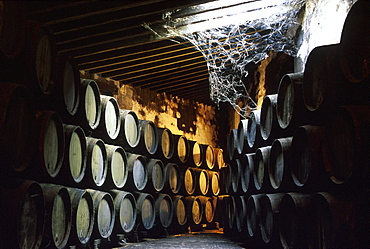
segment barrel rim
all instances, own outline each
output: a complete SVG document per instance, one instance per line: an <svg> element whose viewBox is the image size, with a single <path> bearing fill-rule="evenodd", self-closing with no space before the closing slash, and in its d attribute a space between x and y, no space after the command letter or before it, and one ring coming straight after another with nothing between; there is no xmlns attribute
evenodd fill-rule
<svg viewBox="0 0 370 249"><path fill-rule="evenodd" d="M71 116L74 116L77 112L79 107L80 99L80 86L79 88L80 82L80 78L77 61L74 57L70 56L69 55L65 62L63 70L62 77L61 82L62 80L63 97L63 101L67 111ZM66 102L65 95L66 80L64 76L65 76L66 70L69 64L72 68L74 75L75 80L74 81L75 92L74 101L73 107L70 109L67 104Z"/></svg>
<svg viewBox="0 0 370 249"><path fill-rule="evenodd" d="M155 202L156 217L158 217L161 224L164 228L168 228L171 225L173 217L173 202L171 197L167 194L160 193L156 199ZM159 214L161 214L160 209L161 202L162 200L166 200L168 202L169 206L169 211L170 213L167 221L162 220L162 216Z"/></svg>
<svg viewBox="0 0 370 249"><path fill-rule="evenodd" d="M116 189L112 189L108 192L112 195L114 203L115 211L116 215L115 216L116 223L124 232L128 233L132 231L136 223L137 212L136 211L136 200L133 194L130 192L125 191ZM128 228L125 228L125 224L122 224L121 221L120 216L117 214L120 214L121 207L122 201L126 198L130 201L133 208L132 218L132 222Z"/></svg>
<svg viewBox="0 0 370 249"><path fill-rule="evenodd" d="M182 186L182 180L181 173L179 165L178 165L175 163L169 162L171 163L167 163L164 168L165 176L165 185L169 184L168 185L169 189L171 189L171 192L174 194L178 194ZM178 178L177 184L175 189L172 189L169 180L171 167L175 168L175 170L177 173L177 180Z"/></svg>
<svg viewBox="0 0 370 249"><path fill-rule="evenodd" d="M119 105L116 99L117 98L111 97L113 96L100 95L101 103L101 115L102 115L105 117L100 121L100 125L104 125L104 133L107 134L110 139L114 140L119 136L121 128L121 124L120 111ZM105 119L106 109L108 102L112 103L113 106L115 110L116 116L116 128L113 134L109 134L106 129L106 124Z"/></svg>
<svg viewBox="0 0 370 249"><path fill-rule="evenodd" d="M121 134L123 134L124 141L130 148L134 148L137 147L140 141L140 135L139 120L137 114L132 110L120 109L121 127ZM135 121L137 130L137 135L136 139L134 143L130 143L127 139L126 133L125 131L126 117L127 115L131 115Z"/></svg>
<svg viewBox="0 0 370 249"><path fill-rule="evenodd" d="M87 169L89 169L89 173L91 174L91 178L90 178L96 187L101 187L105 183L107 176L108 171L107 162L107 153L104 141L100 139L89 137L86 138L87 142L87 163L91 166ZM93 174L92 168L91 167L92 157L93 147L98 146L101 150L103 157L103 168L102 181L97 183L92 174Z"/></svg>
<svg viewBox="0 0 370 249"><path fill-rule="evenodd" d="M127 159L127 155L125 151L121 146L115 145L105 144L106 149L107 153L107 160L108 170L110 174L110 178L111 178L113 183L116 188L123 188L126 184L128 177ZM121 154L124 162L124 167L125 171L123 177L123 178L120 184L118 184L114 181L112 169L112 162L113 156L115 152L117 152Z"/></svg>
<svg viewBox="0 0 370 249"><path fill-rule="evenodd" d="M155 211L154 198L151 194L147 193L139 193L139 195L137 199L136 198L137 206L137 211L141 219L140 218L140 222L144 227L144 228L148 230L152 228L154 225L156 217ZM145 200L149 200L150 204L151 202L152 210L152 216L148 224L144 224L143 219L141 207L143 203Z"/></svg>
<svg viewBox="0 0 370 249"><path fill-rule="evenodd" d="M89 129L94 130L99 126L101 117L101 105L100 92L99 87L96 81L89 79L84 79L80 79L82 90L80 91L82 94L83 98L80 99L80 105L83 112L84 119ZM90 86L95 94L96 110L96 114L95 121L91 126L86 116L86 106L85 104L86 90L88 86Z"/></svg>
<svg viewBox="0 0 370 249"><path fill-rule="evenodd" d="M165 168L163 161L159 159L150 158L147 162L147 165L148 173L154 173L153 169L155 164L157 164L160 166L162 174L162 182L161 182L159 187L157 188L154 183L153 180L153 176L152 174L148 174L148 178L151 179L151 188L152 186L154 190L158 192L162 191L163 187L164 189L165 179L165 175L164 166Z"/></svg>

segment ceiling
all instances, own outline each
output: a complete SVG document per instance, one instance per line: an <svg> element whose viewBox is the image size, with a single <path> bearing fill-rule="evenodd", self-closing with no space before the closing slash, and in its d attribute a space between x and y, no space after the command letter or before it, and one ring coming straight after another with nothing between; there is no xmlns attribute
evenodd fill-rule
<svg viewBox="0 0 370 249"><path fill-rule="evenodd" d="M119 1L105 1L89 0L87 1L27 1L26 14L28 19L37 21L50 27L55 37L58 54L67 54L72 56L76 59L80 69L92 74L96 74L102 77L119 81L123 84L138 86L159 92L164 92L187 99L210 104L208 81L208 70L203 55L188 42L176 36L171 39L160 39L150 30L142 25L147 24L154 25L163 22L162 16L165 12L188 7L193 5L211 2L210 0L176 1L171 0Z"/></svg>

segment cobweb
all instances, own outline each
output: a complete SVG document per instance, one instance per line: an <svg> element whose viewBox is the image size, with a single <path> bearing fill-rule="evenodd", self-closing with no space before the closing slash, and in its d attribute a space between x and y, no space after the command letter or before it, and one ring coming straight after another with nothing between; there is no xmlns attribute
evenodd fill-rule
<svg viewBox="0 0 370 249"><path fill-rule="evenodd" d="M218 107L221 102L229 102L240 115L244 116L257 106L255 102L249 95L243 80L248 75L247 64L252 63L257 63L267 58L270 51L283 52L291 56L295 57L298 50L295 37L297 29L300 25L297 20L298 14L305 2L304 0L284 0L280 2L281 8L274 13L267 16L262 16L257 19L244 21L215 28L210 28L204 31L193 32L184 34L180 32L180 27L190 17L176 18L171 17L181 10L177 10L163 14L163 18L165 22L163 26L167 31L169 37L178 36L192 43L203 55L207 64L209 75L210 98ZM244 17L248 17L248 13L239 16L241 20ZM276 4L270 7L276 8ZM240 105L241 101L245 104Z"/></svg>

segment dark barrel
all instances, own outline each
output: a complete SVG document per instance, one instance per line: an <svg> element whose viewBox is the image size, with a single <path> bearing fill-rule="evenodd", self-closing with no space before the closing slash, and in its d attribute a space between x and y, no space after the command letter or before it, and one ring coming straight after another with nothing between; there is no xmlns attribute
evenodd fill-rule
<svg viewBox="0 0 370 249"><path fill-rule="evenodd" d="M346 17L342 30L340 42L340 64L343 72L348 81L355 83L360 82L368 77L370 73L370 30L369 26L370 14L368 10L370 9L370 3L366 0L360 0L354 3Z"/></svg>
<svg viewBox="0 0 370 249"><path fill-rule="evenodd" d="M261 136L264 141L271 141L278 136L278 126L276 108L278 95L276 94L271 94L264 97L261 109L260 122L260 130Z"/></svg>
<svg viewBox="0 0 370 249"><path fill-rule="evenodd" d="M340 44L334 44L315 47L310 53L307 59L304 73L303 96L306 107L311 111L321 110L325 112L328 112L330 108L342 105L361 104L368 104L370 100L369 90L370 84L364 82L356 84L350 84L345 78L340 68L338 56Z"/></svg>
<svg viewBox="0 0 370 249"><path fill-rule="evenodd" d="M165 128L157 128L158 130L158 146L156 155L157 154L159 158L159 159L170 160L171 160L175 150L175 147L173 135L171 131L169 129Z"/></svg>
<svg viewBox="0 0 370 249"><path fill-rule="evenodd" d="M147 166L148 182L146 188L148 191L157 192L161 192L164 187L165 179L164 165L162 161L158 159L148 158L147 161Z"/></svg>
<svg viewBox="0 0 370 249"><path fill-rule="evenodd" d="M278 216L280 211L280 207L281 201L285 194L283 193L276 193L274 194L267 194L263 196L259 199L260 213L260 220L259 220L262 239L264 243L268 244L272 247L276 248L281 246L279 235L278 224Z"/></svg>
<svg viewBox="0 0 370 249"><path fill-rule="evenodd" d="M223 228L225 234L230 234L234 232L233 230L235 227L234 222L235 224L236 208L235 201L233 196L227 195L219 195L218 198L219 205L218 206L218 213L220 224Z"/></svg>
<svg viewBox="0 0 370 249"><path fill-rule="evenodd" d="M314 194L307 207L307 241L309 248L351 248L356 247L354 243L354 238L357 237L354 233L353 227L355 226L354 221L354 204L351 202L341 201L337 199L328 192L319 192Z"/></svg>
<svg viewBox="0 0 370 249"><path fill-rule="evenodd" d="M276 111L277 109L277 118L280 128L287 132L285 133L291 136L294 132L300 125L305 125L308 120L309 112L304 103L303 98L303 72L286 74L281 78L279 85L277 101Z"/></svg>
<svg viewBox="0 0 370 249"><path fill-rule="evenodd" d="M72 216L71 202L68 190L64 187L59 185L50 184L46 184L42 183L41 186L44 194L45 204L45 227L43 241L43 248L51 244L56 248L64 248L67 244L71 232L72 224Z"/></svg>
<svg viewBox="0 0 370 249"><path fill-rule="evenodd" d="M144 190L147 184L148 180L147 162L144 156L137 154L127 153L127 159L128 177L126 186L124 186L124 190L136 191L140 191Z"/></svg>
<svg viewBox="0 0 370 249"><path fill-rule="evenodd" d="M164 185L163 189L165 193L172 194L178 194L182 186L182 183L183 179L181 171L178 165L174 163L167 163L164 168Z"/></svg>
<svg viewBox="0 0 370 249"><path fill-rule="evenodd" d="M87 145L87 168L85 178L85 182L88 186L95 187L102 187L105 182L107 175L108 170L107 163L107 153L106 149L105 144L103 140L90 137L86 137Z"/></svg>
<svg viewBox="0 0 370 249"><path fill-rule="evenodd" d="M240 192L241 188L242 183L241 185L242 177L241 179L242 171L242 166L241 161L240 159L236 159L230 164L231 170L231 188L233 193L237 193Z"/></svg>
<svg viewBox="0 0 370 249"><path fill-rule="evenodd" d="M65 137L65 147L64 151L65 153L63 165L60 173L58 176L57 181L66 184L74 185L80 183L84 177L86 170L87 150L87 146L85 134L82 128L78 126L70 125L64 125Z"/></svg>
<svg viewBox="0 0 370 249"><path fill-rule="evenodd" d="M233 160L239 156L239 148L238 150L239 144L238 133L238 129L232 129L228 135L227 138L227 153L228 157L227 158L229 162Z"/></svg>
<svg viewBox="0 0 370 249"><path fill-rule="evenodd" d="M115 216L115 208L113 199L110 193L91 189L86 189L91 195L93 201L94 211L94 226L93 235L95 239L100 238L107 239L112 234L114 226Z"/></svg>
<svg viewBox="0 0 370 249"><path fill-rule="evenodd" d="M28 92L27 88L22 85L11 83L0 83L0 152L0 164L3 166L1 171L12 171L14 170L19 172L25 170L28 166L35 150L36 140L35 131L36 121L34 108L32 104L31 97Z"/></svg>
<svg viewBox="0 0 370 249"><path fill-rule="evenodd" d="M237 144L238 146L236 147L239 155L247 151L248 146L247 142L248 126L249 119L241 119L238 125L237 132L237 136L238 140Z"/></svg>
<svg viewBox="0 0 370 249"><path fill-rule="evenodd" d="M169 195L160 193L158 196L155 201L155 207L156 217L158 221L158 222L163 228L167 228L171 225L173 217L173 204L172 199Z"/></svg>
<svg viewBox="0 0 370 249"><path fill-rule="evenodd" d="M138 144L140 140L140 134L139 121L137 116L135 112L131 110L128 110L120 109L121 126L121 130L118 137L116 142L126 150L132 151Z"/></svg>
<svg viewBox="0 0 370 249"><path fill-rule="evenodd" d="M41 244L44 230L44 219L45 214L44 197L42 189L37 181L25 180L12 179L11 181L5 182L0 191L2 207L0 211L1 216L0 227L0 248L22 248L39 249Z"/></svg>
<svg viewBox="0 0 370 249"><path fill-rule="evenodd" d="M221 183L222 181L221 188L221 194L231 194L232 182L232 169L230 164L225 164L225 166L220 169Z"/></svg>
<svg viewBox="0 0 370 249"><path fill-rule="evenodd" d="M118 146L105 144L105 146L107 154L107 165L108 169L105 185L108 188L118 188L118 189L122 188L126 184L128 176L127 159L127 157L126 153L122 147Z"/></svg>
<svg viewBox="0 0 370 249"><path fill-rule="evenodd" d="M324 127L318 126L306 125L298 128L294 134L291 146L292 160L290 168L293 180L296 186L300 187L304 187L308 190L313 190L317 188L325 188L324 182L327 177L323 168L321 156L321 147L322 141L324 134Z"/></svg>
<svg viewBox="0 0 370 249"><path fill-rule="evenodd" d="M250 195L247 200L247 213L246 218L247 226L247 230L249 237L253 238L258 243L261 239L261 235L259 227L260 221L260 213L261 211L259 201L266 194L256 194L254 195Z"/></svg>
<svg viewBox="0 0 370 249"><path fill-rule="evenodd" d="M46 174L48 178L56 178L62 166L64 158L65 152L65 140L64 129L62 120L60 116L57 112L51 111L38 111L36 117L37 117L38 139L38 154L37 152L38 163Z"/></svg>
<svg viewBox="0 0 370 249"><path fill-rule="evenodd" d="M307 230L307 223L306 219L307 215L307 207L311 199L311 195L296 193L286 193L281 201L280 208L278 217L279 227L279 232L280 242L283 248L307 248L307 236L306 238Z"/></svg>
<svg viewBox="0 0 370 249"><path fill-rule="evenodd" d="M100 121L98 126L93 133L94 136L102 139L107 143L111 142L116 139L119 135L121 128L121 124L120 111L118 103L115 98L110 96L100 95L101 109L101 116Z"/></svg>
<svg viewBox="0 0 370 249"><path fill-rule="evenodd" d="M113 189L108 192L114 197L115 215L116 225L113 231L118 232L129 233L133 230L136 223L137 212L136 211L136 201L134 195L130 192L118 190Z"/></svg>
<svg viewBox="0 0 370 249"><path fill-rule="evenodd" d="M274 190L287 190L292 189L293 185L290 168L292 159L291 148L293 137L287 137L283 138L275 139L271 146L269 167L268 170L269 178L271 185Z"/></svg>
<svg viewBox="0 0 370 249"><path fill-rule="evenodd" d="M370 185L367 183L370 170L369 164L370 162L368 154L370 150L370 106L343 106L332 111L328 117L325 127L325 132L322 145L323 159L326 173L335 184L347 186L343 189L349 188L348 184L362 188L366 188Z"/></svg>
<svg viewBox="0 0 370 249"><path fill-rule="evenodd" d="M253 183L253 173L254 167L255 153L249 153L243 155L241 163L242 163L241 183L241 188L243 193L251 192L253 188L252 189L251 183Z"/></svg>
<svg viewBox="0 0 370 249"><path fill-rule="evenodd" d="M266 147L261 147L256 150L255 158L254 162L253 179L254 185L256 190L260 191L262 189L267 190L271 190L270 187L271 185L269 181L268 175L268 171L270 160L270 158L271 146L264 146Z"/></svg>
<svg viewBox="0 0 370 249"><path fill-rule="evenodd" d="M261 110L255 110L251 112L248 118L249 119L247 129L247 144L251 150L252 149L258 147L259 147L259 140L261 135L260 130L260 122Z"/></svg>
<svg viewBox="0 0 370 249"><path fill-rule="evenodd" d="M247 234L247 197L245 196L234 196L231 198L233 198L235 205L236 210L235 217L236 232L237 232L240 234Z"/></svg>
<svg viewBox="0 0 370 249"><path fill-rule="evenodd" d="M136 202L137 203L136 208L139 221L139 224L142 225L144 229L148 230L152 228L153 228L155 222L156 216L153 196L147 193L137 192L135 192Z"/></svg>

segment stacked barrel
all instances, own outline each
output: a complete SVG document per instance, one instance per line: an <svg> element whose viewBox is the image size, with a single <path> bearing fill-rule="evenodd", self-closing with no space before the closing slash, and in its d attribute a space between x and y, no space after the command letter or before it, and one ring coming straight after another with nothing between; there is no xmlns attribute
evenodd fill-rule
<svg viewBox="0 0 370 249"><path fill-rule="evenodd" d="M283 248L363 248L369 246L370 225L370 156L370 79L369 72L370 38L369 27L364 27L363 23L369 23L370 1L360 1L354 4L346 19L339 44L327 45L314 48L308 56L304 72L286 74L281 79L277 93L265 96L261 109L252 111L248 118L240 121L238 128L231 130L228 139L228 158L227 165L231 181L222 205L226 213L222 224L228 234L238 234L243 238L248 237L248 243L256 247Z"/></svg>
<svg viewBox="0 0 370 249"><path fill-rule="evenodd" d="M115 98L102 94L96 81L89 79L81 79L75 59L71 57L57 55L52 31L45 27L36 25L36 46L27 47L20 57L6 59L15 64L19 63L28 67L19 67L16 75L9 71L6 82L0 83L0 149L1 195L0 248L110 248L138 240L144 237L161 237L171 233L186 232L216 226L215 214L220 186L217 156L223 151L208 145L189 140L185 136L173 134L169 129L157 127L151 120L140 120L134 111L121 109ZM22 84L18 74L27 75L27 82Z"/></svg>

